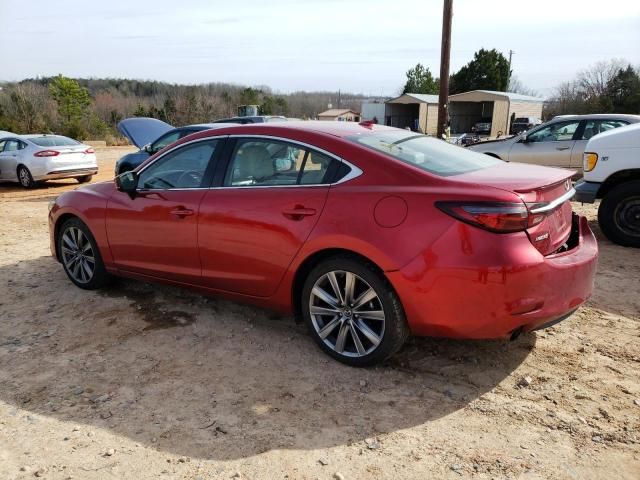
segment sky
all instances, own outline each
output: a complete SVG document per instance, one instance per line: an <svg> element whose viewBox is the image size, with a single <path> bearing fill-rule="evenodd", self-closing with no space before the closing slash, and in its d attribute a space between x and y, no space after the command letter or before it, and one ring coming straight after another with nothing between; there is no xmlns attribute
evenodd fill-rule
<svg viewBox="0 0 640 480"><path fill-rule="evenodd" d="M393 96L403 87L406 71L419 62L439 74L443 0L241 0L237 1L201 0L0 0L0 82L61 74L73 77L122 77L188 83L226 82L244 85L266 85L277 91L322 90ZM561 82L571 80L577 72L599 61L620 58L640 67L640 0L537 0L533 1L453 0L451 67L452 73L472 59L475 50L494 47L506 55L513 49L512 71L524 85L546 96Z"/></svg>

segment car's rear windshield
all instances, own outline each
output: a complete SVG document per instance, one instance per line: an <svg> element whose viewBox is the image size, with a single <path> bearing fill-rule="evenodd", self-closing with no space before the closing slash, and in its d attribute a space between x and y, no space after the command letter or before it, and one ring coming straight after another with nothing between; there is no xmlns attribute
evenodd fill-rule
<svg viewBox="0 0 640 480"><path fill-rule="evenodd" d="M383 131L346 137L347 139L382 153L433 174L440 176L451 176L491 167L502 162L501 160L479 153L468 150L462 147L453 145L441 140L407 131L398 130L396 131Z"/></svg>
<svg viewBox="0 0 640 480"><path fill-rule="evenodd" d="M81 143L68 137L53 135L45 135L47 136L35 137L30 137L29 140L39 146L46 147L73 146L78 145Z"/></svg>
<svg viewBox="0 0 640 480"><path fill-rule="evenodd" d="M519 117L514 120L514 123L528 123L529 121L530 120L526 117Z"/></svg>

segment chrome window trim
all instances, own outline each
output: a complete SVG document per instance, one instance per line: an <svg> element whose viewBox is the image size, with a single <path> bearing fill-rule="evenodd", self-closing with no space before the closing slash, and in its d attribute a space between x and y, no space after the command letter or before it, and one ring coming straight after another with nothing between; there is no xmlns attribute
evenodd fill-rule
<svg viewBox="0 0 640 480"><path fill-rule="evenodd" d="M561 196L550 202L537 208L532 209L529 211L533 214L542 213L550 211L554 209L566 201L571 199L576 193L575 188L571 188L571 189Z"/></svg>
<svg viewBox="0 0 640 480"><path fill-rule="evenodd" d="M165 191L204 190L229 189L268 188L302 188L332 186L344 183L358 177L364 172L358 167L338 156L319 147L300 141L271 135L251 134L234 134L232 135L220 135L196 139L188 142L183 143L172 148L155 159L136 173L139 175L145 170L167 155L178 149L195 143L226 138L253 138L273 140L296 144L323 154L328 156L348 166L352 170L341 179L336 182L330 183L295 185L262 185L232 186L180 188L166 189L136 189L136 191L142 192Z"/></svg>

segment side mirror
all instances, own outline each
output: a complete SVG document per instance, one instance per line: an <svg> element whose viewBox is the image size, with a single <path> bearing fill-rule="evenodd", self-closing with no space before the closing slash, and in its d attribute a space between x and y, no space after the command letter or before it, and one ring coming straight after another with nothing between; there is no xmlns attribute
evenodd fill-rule
<svg viewBox="0 0 640 480"><path fill-rule="evenodd" d="M529 139L527 135L525 134L523 134L520 139L519 142L522 143L529 143Z"/></svg>
<svg viewBox="0 0 640 480"><path fill-rule="evenodd" d="M127 193L132 194L136 191L138 180L138 174L132 171L128 171L119 175L115 178L115 182L118 190Z"/></svg>
<svg viewBox="0 0 640 480"><path fill-rule="evenodd" d="M142 150L150 154L156 153L153 150L152 146L151 144L147 144L143 146Z"/></svg>

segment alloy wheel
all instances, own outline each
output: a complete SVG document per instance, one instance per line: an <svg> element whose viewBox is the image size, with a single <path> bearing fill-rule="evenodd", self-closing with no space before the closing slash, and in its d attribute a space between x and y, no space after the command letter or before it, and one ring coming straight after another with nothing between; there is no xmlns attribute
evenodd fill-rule
<svg viewBox="0 0 640 480"><path fill-rule="evenodd" d="M94 275L96 264L95 255L90 240L81 229L72 226L66 229L63 234L60 246L63 262L69 275L77 282L84 284L90 282Z"/></svg>
<svg viewBox="0 0 640 480"><path fill-rule="evenodd" d="M29 171L26 168L22 167L24 168L20 168L19 174L19 178L20 182L23 187L29 187L31 184L31 180Z"/></svg>
<svg viewBox="0 0 640 480"><path fill-rule="evenodd" d="M381 299L373 288L364 279L349 271L335 270L320 276L313 286L309 300L309 310L313 328L324 343L338 354L350 357L361 357L372 353L381 343L384 335L385 327L385 314Z"/></svg>

